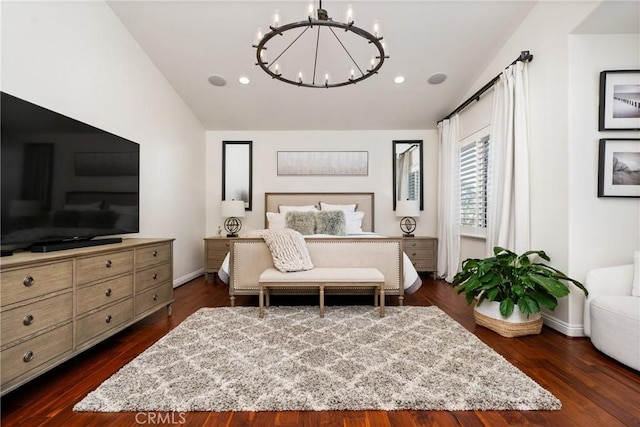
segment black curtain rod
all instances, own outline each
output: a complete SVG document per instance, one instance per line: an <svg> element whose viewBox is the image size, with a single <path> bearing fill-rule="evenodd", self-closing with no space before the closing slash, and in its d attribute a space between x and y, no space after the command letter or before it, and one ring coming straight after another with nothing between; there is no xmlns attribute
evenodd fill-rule
<svg viewBox="0 0 640 427"><path fill-rule="evenodd" d="M454 110L446 116L438 121L437 123L441 122L460 112L473 102L479 100L481 95L482 95L491 88L492 88L496 81L498 81L502 73L500 73L471 96L459 106ZM508 66L510 66L514 64L519 61L527 61L531 62L533 59L533 55L528 51L521 51L521 55Z"/></svg>

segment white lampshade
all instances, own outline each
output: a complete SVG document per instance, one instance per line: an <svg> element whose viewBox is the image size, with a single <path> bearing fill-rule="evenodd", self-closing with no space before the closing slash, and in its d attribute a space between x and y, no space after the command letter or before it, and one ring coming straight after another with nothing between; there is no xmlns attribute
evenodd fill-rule
<svg viewBox="0 0 640 427"><path fill-rule="evenodd" d="M420 217L420 208L418 200L405 200L403 201L396 201L396 217Z"/></svg>
<svg viewBox="0 0 640 427"><path fill-rule="evenodd" d="M245 216L245 205L244 201L240 200L236 201L237 200L225 200L221 202L220 215L222 217L228 218L231 217L235 217L237 218Z"/></svg>

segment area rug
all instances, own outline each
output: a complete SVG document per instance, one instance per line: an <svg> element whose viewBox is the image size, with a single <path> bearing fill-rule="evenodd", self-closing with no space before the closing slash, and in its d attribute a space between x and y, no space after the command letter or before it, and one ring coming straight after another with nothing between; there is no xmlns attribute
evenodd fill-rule
<svg viewBox="0 0 640 427"><path fill-rule="evenodd" d="M319 318L318 307L289 307L268 307L264 319L258 319L258 307L203 308L193 314L74 406L75 411L117 412L126 411L254 411L315 410L556 410L561 408L560 401L436 307L387 307L386 317L380 319L378 309L371 306L326 307L325 318Z"/></svg>

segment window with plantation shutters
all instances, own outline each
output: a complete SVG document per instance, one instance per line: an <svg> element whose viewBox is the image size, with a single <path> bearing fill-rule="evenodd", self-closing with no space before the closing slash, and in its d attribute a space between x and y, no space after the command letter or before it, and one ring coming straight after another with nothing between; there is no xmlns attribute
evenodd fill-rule
<svg viewBox="0 0 640 427"><path fill-rule="evenodd" d="M460 222L461 234L480 237L485 236L487 224L487 187L489 148L489 135L482 131L476 133L460 142Z"/></svg>

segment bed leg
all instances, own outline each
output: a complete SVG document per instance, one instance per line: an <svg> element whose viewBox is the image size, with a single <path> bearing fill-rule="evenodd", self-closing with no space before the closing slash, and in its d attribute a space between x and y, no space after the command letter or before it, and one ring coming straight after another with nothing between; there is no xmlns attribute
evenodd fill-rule
<svg viewBox="0 0 640 427"><path fill-rule="evenodd" d="M403 306L403 304L404 296L400 295L402 296L399 296L398 301L399 302L399 306Z"/></svg>
<svg viewBox="0 0 640 427"><path fill-rule="evenodd" d="M167 307L167 316L170 317L172 316L172 304L168 304Z"/></svg>
<svg viewBox="0 0 640 427"><path fill-rule="evenodd" d="M320 314L320 318L324 318L324 286L320 285L319 290L319 300L320 310L319 308Z"/></svg>
<svg viewBox="0 0 640 427"><path fill-rule="evenodd" d="M231 295L233 296L230 296L230 306L233 307L235 306L235 296Z"/></svg>

